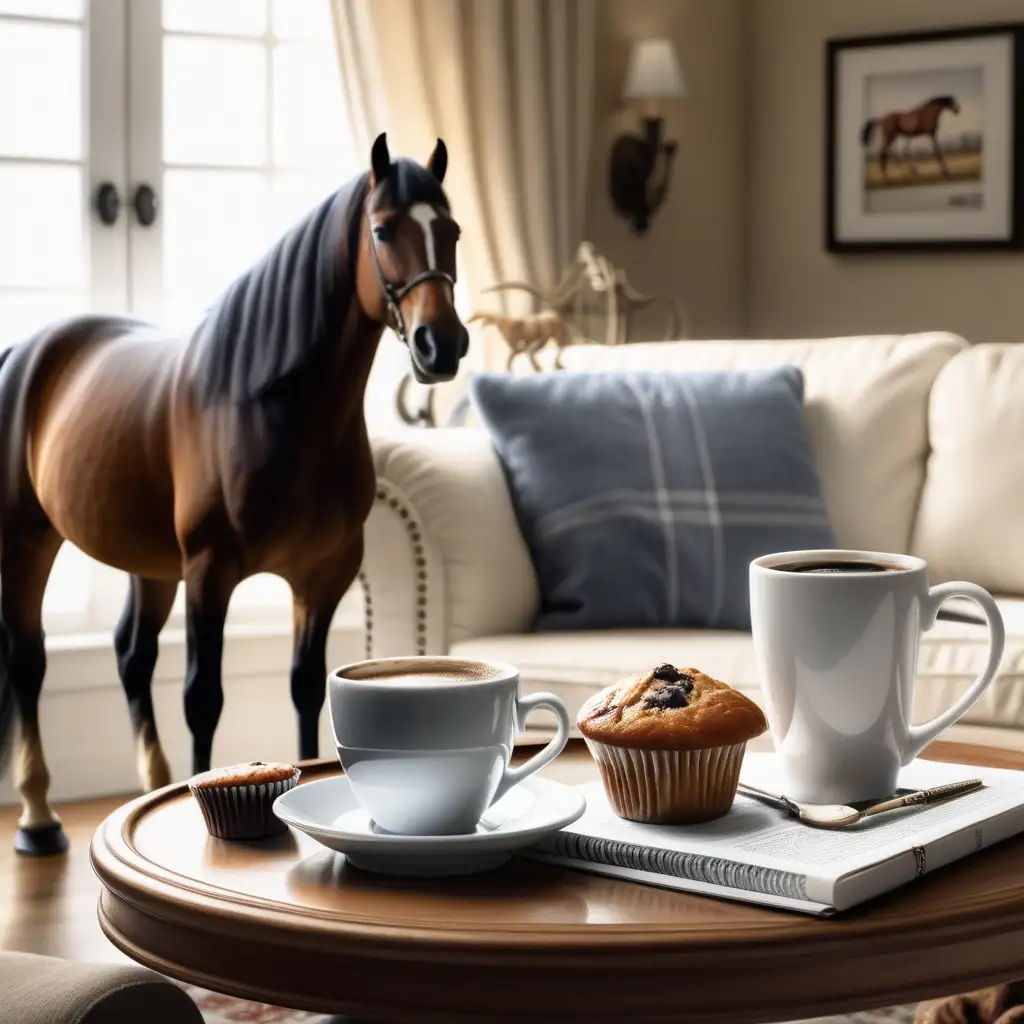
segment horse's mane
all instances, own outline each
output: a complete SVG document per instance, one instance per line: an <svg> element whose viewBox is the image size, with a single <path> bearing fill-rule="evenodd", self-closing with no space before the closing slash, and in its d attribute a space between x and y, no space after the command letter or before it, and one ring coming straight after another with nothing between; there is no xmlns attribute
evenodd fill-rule
<svg viewBox="0 0 1024 1024"><path fill-rule="evenodd" d="M338 340L346 312L355 297L355 276L363 208L371 184L368 171L349 182L289 231L262 259L235 281L214 305L200 328L200 348L194 375L199 399L203 405L225 399L241 404L258 398L274 384L304 366L325 345ZM449 204L439 182L429 170L407 159L393 161L381 197L396 209L424 201L449 210Z"/></svg>
<svg viewBox="0 0 1024 1024"><path fill-rule="evenodd" d="M945 94L932 97L924 103L920 105L920 109L932 105L938 105L944 107L951 107L955 102L955 97L949 94Z"/></svg>
<svg viewBox="0 0 1024 1024"><path fill-rule="evenodd" d="M287 232L256 264L238 278L215 303L199 329L199 352L193 375L199 401L204 405L226 399L239 404L254 400L281 379L296 371L339 332L343 317L355 293L355 271L362 209L369 187L369 174L364 172L323 201L307 216Z"/></svg>

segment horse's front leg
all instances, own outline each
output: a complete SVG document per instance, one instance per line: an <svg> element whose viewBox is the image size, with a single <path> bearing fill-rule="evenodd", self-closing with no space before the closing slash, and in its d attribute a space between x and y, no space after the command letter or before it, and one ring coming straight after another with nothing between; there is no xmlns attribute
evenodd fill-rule
<svg viewBox="0 0 1024 1024"><path fill-rule="evenodd" d="M947 178L950 177L950 174L935 133L933 132L931 136L932 145L943 176Z"/></svg>
<svg viewBox="0 0 1024 1024"><path fill-rule="evenodd" d="M357 576L363 557L363 540L361 531L340 557L318 565L302 578L289 580L293 591L294 642L291 675L291 698L297 714L300 760L316 758L319 753L319 719L326 692L326 645L331 622L340 601Z"/></svg>
<svg viewBox="0 0 1024 1024"><path fill-rule="evenodd" d="M879 155L879 161L880 171L883 178L888 177L888 161L891 149L896 138L895 134L883 128L882 139Z"/></svg>
<svg viewBox="0 0 1024 1024"><path fill-rule="evenodd" d="M193 739L193 773L203 772L210 768L213 740L223 705L222 676L223 632L230 597L239 580L237 562L212 550L207 550L186 558L183 568L186 602L187 661L184 701L186 720Z"/></svg>
<svg viewBox="0 0 1024 1024"><path fill-rule="evenodd" d="M170 782L170 771L159 740L152 700L152 681L158 655L158 639L172 608L177 588L177 582L149 580L131 575L128 599L114 633L114 642L119 675L127 700L137 751L138 772L141 783L147 791L162 787Z"/></svg>

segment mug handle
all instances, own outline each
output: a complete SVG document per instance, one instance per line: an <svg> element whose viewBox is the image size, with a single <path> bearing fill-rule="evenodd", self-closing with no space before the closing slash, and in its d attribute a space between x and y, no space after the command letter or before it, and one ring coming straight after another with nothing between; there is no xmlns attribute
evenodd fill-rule
<svg viewBox="0 0 1024 1024"><path fill-rule="evenodd" d="M558 723L556 734L543 749L523 764L515 768L506 767L493 799L492 804L502 797L509 789L553 760L565 747L569 738L570 724L568 711L563 701L552 693L543 692L517 698L517 721L522 722L535 710L546 709L550 711L556 716Z"/></svg>
<svg viewBox="0 0 1024 1024"><path fill-rule="evenodd" d="M933 627L941 605L953 597L965 597L976 603L985 615L990 633L989 657L985 668L960 699L950 709L925 724L908 726L908 737L902 763L905 766L945 729L959 719L981 696L996 676L1004 650L1005 632L1002 616L994 600L986 590L972 583L957 581L940 584L930 589L924 603L922 629L926 631Z"/></svg>

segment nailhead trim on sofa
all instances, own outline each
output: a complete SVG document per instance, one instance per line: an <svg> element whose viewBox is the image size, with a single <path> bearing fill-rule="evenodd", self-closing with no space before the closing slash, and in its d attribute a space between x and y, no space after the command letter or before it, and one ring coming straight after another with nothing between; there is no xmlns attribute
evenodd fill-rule
<svg viewBox="0 0 1024 1024"><path fill-rule="evenodd" d="M376 491L375 501L385 504L401 518L407 532L412 550L417 577L415 602L416 614L416 654L421 656L427 653L427 588L428 582L426 553L422 538L421 528L409 506L397 495L390 493L386 485L379 485ZM366 573L360 570L359 580L363 588L364 600L365 647L367 659L373 658L373 644L372 595Z"/></svg>

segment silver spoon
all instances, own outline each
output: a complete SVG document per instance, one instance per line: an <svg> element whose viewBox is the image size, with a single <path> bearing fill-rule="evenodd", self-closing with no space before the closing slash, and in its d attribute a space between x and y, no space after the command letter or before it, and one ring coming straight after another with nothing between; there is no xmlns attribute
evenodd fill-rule
<svg viewBox="0 0 1024 1024"><path fill-rule="evenodd" d="M945 785L915 792L872 805L862 811L848 805L827 805L799 804L785 796L769 793L741 782L738 788L740 792L780 807L809 825L826 828L840 828L855 824L869 816L906 807L927 804L965 794L982 786L982 780L974 779Z"/></svg>

